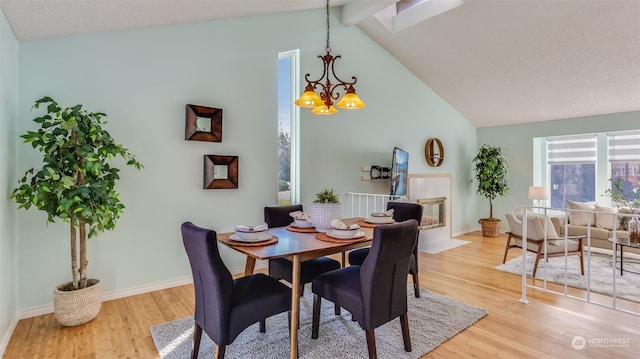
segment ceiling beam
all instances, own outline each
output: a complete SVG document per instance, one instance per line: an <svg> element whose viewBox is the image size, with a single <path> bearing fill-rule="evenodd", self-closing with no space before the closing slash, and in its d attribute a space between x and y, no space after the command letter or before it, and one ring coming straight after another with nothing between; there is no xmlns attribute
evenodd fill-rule
<svg viewBox="0 0 640 359"><path fill-rule="evenodd" d="M379 11L384 9L398 2L398 0L380 0L378 1L352 1L345 4L342 9L341 23L345 26L350 26L358 23L372 16Z"/></svg>

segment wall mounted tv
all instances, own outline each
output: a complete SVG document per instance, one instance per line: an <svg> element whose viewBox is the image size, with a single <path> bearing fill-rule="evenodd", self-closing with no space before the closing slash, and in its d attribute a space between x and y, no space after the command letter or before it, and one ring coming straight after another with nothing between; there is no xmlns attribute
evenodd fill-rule
<svg viewBox="0 0 640 359"><path fill-rule="evenodd" d="M408 163L409 153L397 147L394 147L393 151L393 155L391 173L391 189L390 194L393 196L406 196L407 192L407 185Z"/></svg>

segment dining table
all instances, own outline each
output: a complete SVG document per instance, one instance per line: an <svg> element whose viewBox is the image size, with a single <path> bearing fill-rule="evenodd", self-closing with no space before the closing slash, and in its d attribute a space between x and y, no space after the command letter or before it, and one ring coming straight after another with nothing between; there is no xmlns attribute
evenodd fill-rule
<svg viewBox="0 0 640 359"><path fill-rule="evenodd" d="M256 260L268 260L278 258L286 258L292 262L291 305L291 323L298 323L300 312L300 263L311 259L334 254L342 253L342 265L345 266L345 252L362 247L370 246L373 236L373 226L360 226L360 231L365 234L355 238L346 239L330 237L325 233L312 231L311 229L301 229L291 226L270 228L266 231L272 238L262 243L246 243L234 241L232 237L236 232L218 233L218 241L223 244L247 256L246 257L244 275L250 275L254 272ZM291 324L290 329L290 358L295 359L298 355L298 325ZM345 224L350 225L354 223L364 224L361 218L342 219Z"/></svg>

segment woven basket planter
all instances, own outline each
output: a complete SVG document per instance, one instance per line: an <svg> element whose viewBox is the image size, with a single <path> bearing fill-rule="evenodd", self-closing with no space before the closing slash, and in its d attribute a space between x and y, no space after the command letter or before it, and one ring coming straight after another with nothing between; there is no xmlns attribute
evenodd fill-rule
<svg viewBox="0 0 640 359"><path fill-rule="evenodd" d="M499 233L500 228L501 220L494 218L484 218L477 221L481 224L482 232L482 237L499 237L500 231Z"/></svg>
<svg viewBox="0 0 640 359"><path fill-rule="evenodd" d="M339 219L342 218L342 205L339 203L310 203L310 213L311 217L310 220L318 232L324 232L328 231L331 227L331 220L337 218Z"/></svg>
<svg viewBox="0 0 640 359"><path fill-rule="evenodd" d="M67 291L61 289L69 286L69 283L62 284L54 290L54 313L57 320L62 326L77 326L86 323L95 318L101 309L102 295L102 285L100 281L96 279L88 279L88 286L82 289Z"/></svg>

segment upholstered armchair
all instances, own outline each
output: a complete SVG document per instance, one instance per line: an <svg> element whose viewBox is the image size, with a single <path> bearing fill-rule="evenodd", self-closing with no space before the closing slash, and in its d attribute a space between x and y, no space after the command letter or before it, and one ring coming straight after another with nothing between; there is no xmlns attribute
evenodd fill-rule
<svg viewBox="0 0 640 359"><path fill-rule="evenodd" d="M565 256L565 240L567 247L566 255L576 255L580 257L581 272L584 276L583 245L583 237L580 236L570 237L566 239L559 237L551 220L543 215L532 213L527 213L527 227L526 250L537 254L536 255L532 276L535 277L540 259L544 258L545 220L546 222L547 244L546 248L547 258ZM512 213L505 214L510 230L507 234L508 235L503 260L505 264L508 251L512 248L522 248L523 243L522 218L516 219Z"/></svg>

